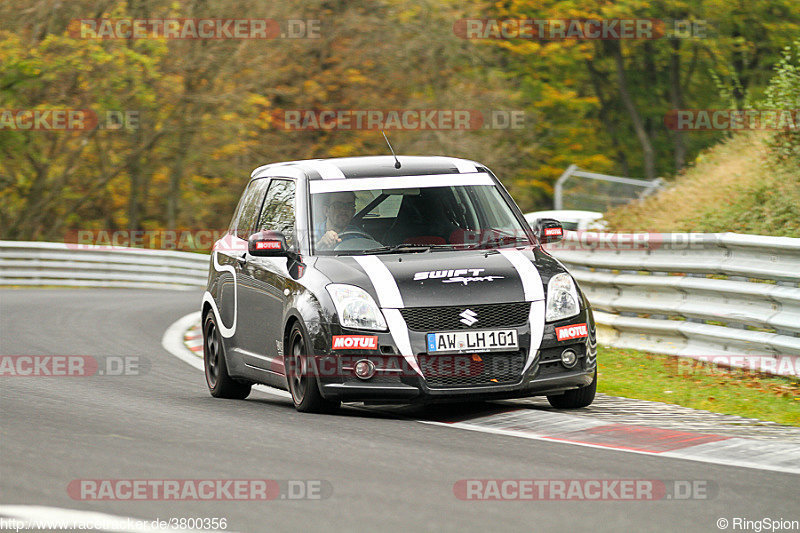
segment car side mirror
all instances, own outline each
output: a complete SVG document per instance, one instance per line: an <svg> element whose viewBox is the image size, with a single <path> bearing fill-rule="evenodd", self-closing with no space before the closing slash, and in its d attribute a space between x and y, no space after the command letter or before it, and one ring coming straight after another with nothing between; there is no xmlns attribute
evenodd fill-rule
<svg viewBox="0 0 800 533"><path fill-rule="evenodd" d="M534 231L537 238L541 244L556 242L560 241L563 237L563 228L561 224L558 220L547 218L537 219L535 226Z"/></svg>
<svg viewBox="0 0 800 533"><path fill-rule="evenodd" d="M264 230L250 236L248 240L248 251L250 255L257 257L294 257L294 253L290 251L283 233L276 231Z"/></svg>

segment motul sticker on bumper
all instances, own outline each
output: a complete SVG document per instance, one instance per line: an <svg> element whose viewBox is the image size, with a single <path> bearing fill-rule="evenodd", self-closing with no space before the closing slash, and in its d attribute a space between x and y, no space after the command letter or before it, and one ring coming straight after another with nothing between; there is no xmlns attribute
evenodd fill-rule
<svg viewBox="0 0 800 533"><path fill-rule="evenodd" d="M568 340L586 337L588 336L587 324L583 323L555 328L556 336L558 341Z"/></svg>
<svg viewBox="0 0 800 533"><path fill-rule="evenodd" d="M333 336L332 349L359 349L376 350L378 347L378 336L347 335Z"/></svg>

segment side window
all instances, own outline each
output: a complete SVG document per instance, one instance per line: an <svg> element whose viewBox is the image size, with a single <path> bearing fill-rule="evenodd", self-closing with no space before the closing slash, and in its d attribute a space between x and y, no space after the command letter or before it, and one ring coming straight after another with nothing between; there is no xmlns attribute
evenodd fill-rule
<svg viewBox="0 0 800 533"><path fill-rule="evenodd" d="M255 220L263 201L265 193L269 185L270 179L257 179L251 183L246 193L236 221L236 236L242 239L248 239L250 235L254 232Z"/></svg>
<svg viewBox="0 0 800 533"><path fill-rule="evenodd" d="M296 243L295 238L295 207L294 203L295 195L295 181L280 179L273 179L265 199L258 224L258 230L269 230L283 232L290 248L294 248Z"/></svg>
<svg viewBox="0 0 800 533"><path fill-rule="evenodd" d="M228 229L230 233L236 233L237 227L237 223L242 211L245 200L248 195L250 183L248 183L239 200Z"/></svg>

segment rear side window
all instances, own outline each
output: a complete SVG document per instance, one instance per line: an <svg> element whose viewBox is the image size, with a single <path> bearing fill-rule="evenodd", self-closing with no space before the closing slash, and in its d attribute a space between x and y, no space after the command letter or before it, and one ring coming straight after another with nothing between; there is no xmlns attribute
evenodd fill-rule
<svg viewBox="0 0 800 533"><path fill-rule="evenodd" d="M246 199L250 184L249 183L240 197L239 201L235 210L228 229L230 233L235 234L236 232L238 219L241 212Z"/></svg>
<svg viewBox="0 0 800 533"><path fill-rule="evenodd" d="M254 231L255 223L267 189L270 181L269 179L258 179L251 182L243 196L236 214L230 228L235 231L236 236L242 239L247 239Z"/></svg>
<svg viewBox="0 0 800 533"><path fill-rule="evenodd" d="M258 225L258 231L265 230L279 231L283 233L290 248L295 247L295 184L292 180L273 179L264 202Z"/></svg>

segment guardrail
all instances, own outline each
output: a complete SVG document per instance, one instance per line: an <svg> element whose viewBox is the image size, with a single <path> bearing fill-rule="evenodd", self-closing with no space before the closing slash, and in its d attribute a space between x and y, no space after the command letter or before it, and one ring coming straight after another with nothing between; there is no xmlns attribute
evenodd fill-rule
<svg viewBox="0 0 800 533"><path fill-rule="evenodd" d="M776 373L796 375L797 363L780 371L779 356L800 356L800 239L723 233L715 234L613 234L565 232L564 242L547 246L552 254L567 266L592 303L600 330L600 342L611 345L696 358L711 356L762 356L775 359Z"/></svg>
<svg viewBox="0 0 800 533"><path fill-rule="evenodd" d="M0 241L0 285L144 288L188 290L206 286L208 274L209 256L185 252L117 247L40 242Z"/></svg>
<svg viewBox="0 0 800 533"><path fill-rule="evenodd" d="M565 241L547 248L570 269L593 305L601 343L687 357L758 355L776 359L785 356L800 358L800 239L730 234L612 234L566 232ZM209 256L184 252L39 242L0 241L0 285L64 286L190 289L206 286ZM797 375L798 363L786 372L778 365L773 373Z"/></svg>

